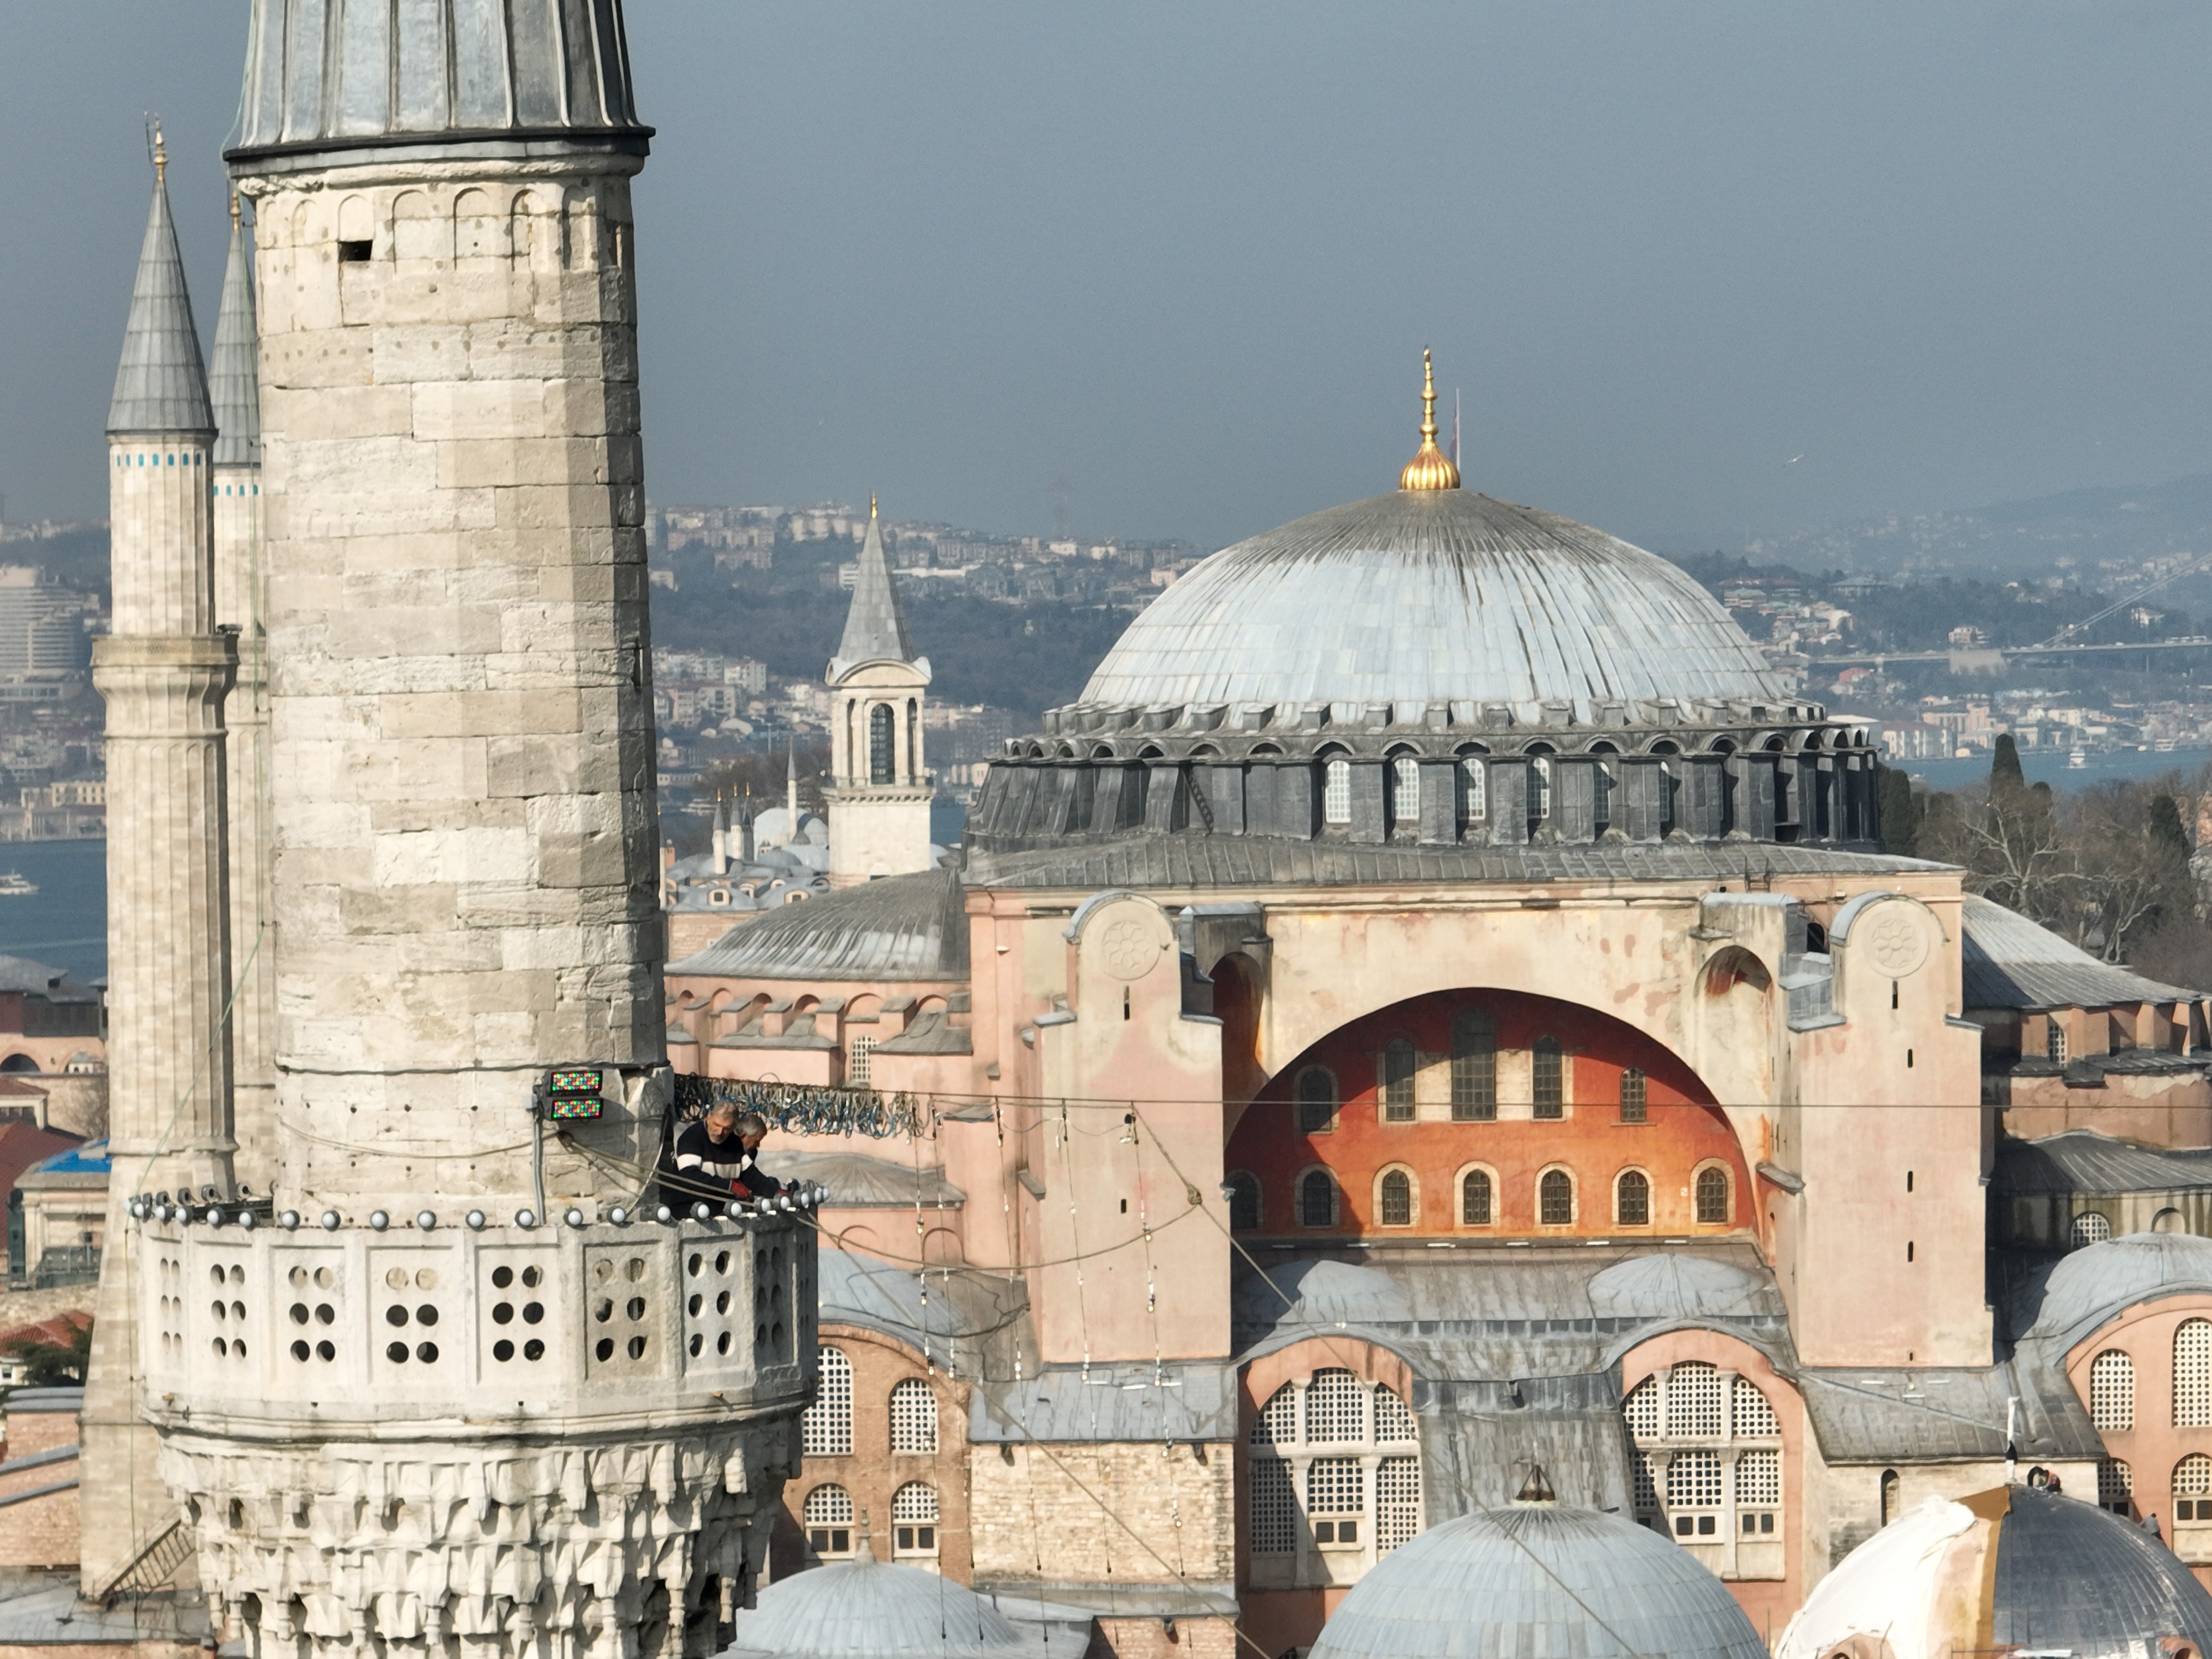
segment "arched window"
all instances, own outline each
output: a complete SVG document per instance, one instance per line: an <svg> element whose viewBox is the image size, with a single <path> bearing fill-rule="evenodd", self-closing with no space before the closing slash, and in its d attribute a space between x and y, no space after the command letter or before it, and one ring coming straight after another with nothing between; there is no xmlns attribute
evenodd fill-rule
<svg viewBox="0 0 2212 1659"><path fill-rule="evenodd" d="M1885 1527L1896 1519L1901 1506L1901 1480L1896 1470L1885 1470L1881 1477L1880 1485L1881 1524Z"/></svg>
<svg viewBox="0 0 2212 1659"><path fill-rule="evenodd" d="M2107 1241L2112 1234L2109 1219L2100 1212L2088 1210L2075 1217L2070 1224L2069 1240L2072 1248L2079 1248Z"/></svg>
<svg viewBox="0 0 2212 1659"><path fill-rule="evenodd" d="M896 778L896 736L895 718L890 705L879 703L872 706L869 715L869 758L871 783L890 784Z"/></svg>
<svg viewBox="0 0 2212 1659"><path fill-rule="evenodd" d="M891 1509L895 1556L934 1557L938 1553L939 1497L936 1488L927 1482L915 1481L903 1484L894 1492Z"/></svg>
<svg viewBox="0 0 2212 1659"><path fill-rule="evenodd" d="M1328 825L1348 825L1352 818L1351 770L1349 762L1340 757L1326 761L1323 770L1323 819Z"/></svg>
<svg viewBox="0 0 2212 1659"><path fill-rule="evenodd" d="M2069 1060L2068 1041L2063 1025L2056 1016L2046 1017L2046 1058L2054 1064L2064 1065Z"/></svg>
<svg viewBox="0 0 2212 1659"><path fill-rule="evenodd" d="M2107 1458L2100 1460L2098 1469L2098 1502L2100 1507L2124 1517L2132 1514L2132 1481L2130 1467L2123 1460Z"/></svg>
<svg viewBox="0 0 2212 1659"><path fill-rule="evenodd" d="M1297 1441L1297 1391L1294 1383L1285 1382L1271 1396L1254 1419L1249 1443L1255 1446L1295 1445Z"/></svg>
<svg viewBox="0 0 2212 1659"><path fill-rule="evenodd" d="M1493 1191L1492 1177L1486 1170L1475 1170L1466 1173L1461 1182L1462 1224L1472 1226L1489 1226L1493 1220Z"/></svg>
<svg viewBox="0 0 2212 1659"><path fill-rule="evenodd" d="M846 1082L850 1086L857 1088L870 1086L872 1079L872 1054L879 1040L874 1035L855 1035L851 1040L847 1052Z"/></svg>
<svg viewBox="0 0 2212 1659"><path fill-rule="evenodd" d="M1379 1223L1383 1226L1402 1227L1413 1225L1413 1190L1410 1176L1405 1170L1393 1169L1382 1173L1378 1188Z"/></svg>
<svg viewBox="0 0 2212 1659"><path fill-rule="evenodd" d="M818 1350L816 1396L802 1417L802 1452L805 1456L848 1456L853 1451L853 1370L848 1358L836 1347L823 1346Z"/></svg>
<svg viewBox="0 0 2212 1659"><path fill-rule="evenodd" d="M1532 761L1531 777L1533 798L1530 803L1532 817L1547 820L1551 815L1553 770L1551 759L1545 756L1538 756Z"/></svg>
<svg viewBox="0 0 2212 1659"><path fill-rule="evenodd" d="M1309 1443L1323 1444L1365 1441L1367 1435L1369 1392L1349 1370L1333 1368L1318 1370L1313 1375L1306 1392L1306 1438Z"/></svg>
<svg viewBox="0 0 2212 1659"><path fill-rule="evenodd" d="M1740 1375L1735 1381L1730 1393L1734 1436L1738 1438L1779 1437L1779 1425L1771 1403L1755 1382Z"/></svg>
<svg viewBox="0 0 2212 1659"><path fill-rule="evenodd" d="M1715 1365L1701 1361L1686 1361L1674 1366L1668 1376L1666 1407L1666 1434L1670 1438L1718 1439L1723 1436L1723 1395L1719 1374Z"/></svg>
<svg viewBox="0 0 2212 1659"><path fill-rule="evenodd" d="M1649 1178L1640 1171L1631 1170L1621 1172L1615 1182L1615 1221L1618 1225L1640 1227L1650 1224L1650 1190Z"/></svg>
<svg viewBox="0 0 2212 1659"><path fill-rule="evenodd" d="M805 1498L801 1520L806 1530L809 1550L817 1557L842 1557L853 1553L854 1506L848 1492L840 1486L826 1485L815 1487Z"/></svg>
<svg viewBox="0 0 2212 1659"><path fill-rule="evenodd" d="M1632 1438L1638 1443L1658 1439L1662 1433L1662 1395L1658 1377L1646 1376L1632 1390L1624 1403L1624 1413Z"/></svg>
<svg viewBox="0 0 2212 1659"><path fill-rule="evenodd" d="M1538 1202L1540 1224L1552 1226L1571 1224L1573 1218L1573 1184L1571 1176L1565 1170L1554 1169L1545 1172L1539 1181Z"/></svg>
<svg viewBox="0 0 2212 1659"><path fill-rule="evenodd" d="M1468 1009L1456 1015L1452 1027L1450 1070L1452 1118L1457 1121L1494 1121L1497 1114L1495 1024L1485 1010Z"/></svg>
<svg viewBox="0 0 2212 1659"><path fill-rule="evenodd" d="M1539 1036L1532 1046L1532 1083L1533 1117L1540 1120L1557 1120L1564 1116L1564 1064L1562 1047L1556 1037Z"/></svg>
<svg viewBox="0 0 2212 1659"><path fill-rule="evenodd" d="M2093 1425L2100 1432L2130 1431L2134 1427L2135 1374L2131 1354L2114 1348L2096 1355L2091 1369L2090 1403Z"/></svg>
<svg viewBox="0 0 2212 1659"><path fill-rule="evenodd" d="M1730 1218L1730 1185L1728 1171L1716 1164L1699 1170L1694 1183L1695 1220L1701 1224L1725 1224Z"/></svg>
<svg viewBox="0 0 2212 1659"><path fill-rule="evenodd" d="M1738 1531L1743 1536L1771 1535L1775 1526L1775 1512L1780 1504L1781 1486L1780 1454L1778 1449L1750 1449L1738 1453L1735 1476L1735 1501L1739 1515Z"/></svg>
<svg viewBox="0 0 2212 1659"><path fill-rule="evenodd" d="M2172 1377L2173 1425L2190 1427L2212 1426L2212 1321L2196 1318L2185 1321L2176 1332L2173 1346Z"/></svg>
<svg viewBox="0 0 2212 1659"><path fill-rule="evenodd" d="M1390 777L1391 787L1389 805L1393 827L1417 828L1419 822L1419 766L1414 756L1401 754L1392 759Z"/></svg>
<svg viewBox="0 0 2212 1659"><path fill-rule="evenodd" d="M1417 1437L1416 1425L1413 1415L1403 1400L1386 1384L1377 1384L1373 1390L1375 1418L1375 1439L1381 1443L1413 1441Z"/></svg>
<svg viewBox="0 0 2212 1659"><path fill-rule="evenodd" d="M1310 1134L1330 1133L1335 1128L1338 1109L1338 1091L1335 1076L1324 1066L1309 1066L1298 1075L1296 1086L1297 1124L1301 1133Z"/></svg>
<svg viewBox="0 0 2212 1659"><path fill-rule="evenodd" d="M1336 1219L1336 1187L1327 1170L1310 1170L1301 1180L1299 1189L1300 1224L1310 1228L1328 1228L1334 1225Z"/></svg>
<svg viewBox="0 0 2212 1659"><path fill-rule="evenodd" d="M1403 1037L1392 1040L1382 1051L1379 1069L1385 1121L1413 1121L1415 1117L1414 1080L1416 1054L1413 1043Z"/></svg>
<svg viewBox="0 0 2212 1659"><path fill-rule="evenodd" d="M1462 759L1458 769L1462 802L1462 817L1469 823L1479 822L1486 818L1486 759L1480 756L1469 756Z"/></svg>
<svg viewBox="0 0 2212 1659"><path fill-rule="evenodd" d="M934 1454L938 1449L938 1409L934 1395L922 1380L909 1378L895 1384L890 1395L890 1450L902 1454Z"/></svg>
<svg viewBox="0 0 2212 1659"><path fill-rule="evenodd" d="M1376 1476L1376 1543L1378 1554L1387 1553L1412 1539L1419 1531L1419 1468L1418 1459L1408 1456L1383 1457L1377 1464Z"/></svg>
<svg viewBox="0 0 2212 1659"><path fill-rule="evenodd" d="M1261 1188L1256 1176L1248 1172L1237 1171L1230 1175L1225 1182L1229 1194L1230 1224L1232 1231L1256 1231L1262 1226Z"/></svg>
<svg viewBox="0 0 2212 1659"><path fill-rule="evenodd" d="M1638 1068L1630 1067L1623 1070L1620 1081L1620 1121L1624 1123L1643 1123L1648 1121L1648 1085L1646 1074Z"/></svg>
<svg viewBox="0 0 2212 1659"><path fill-rule="evenodd" d="M2173 1469L2171 1483L2175 1520L2179 1521L2212 1521L2212 1457L2199 1452L2183 1457Z"/></svg>

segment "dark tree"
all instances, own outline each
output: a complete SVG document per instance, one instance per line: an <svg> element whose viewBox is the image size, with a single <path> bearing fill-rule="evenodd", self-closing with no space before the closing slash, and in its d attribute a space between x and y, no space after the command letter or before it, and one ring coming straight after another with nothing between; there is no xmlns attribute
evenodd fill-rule
<svg viewBox="0 0 2212 1659"><path fill-rule="evenodd" d="M2006 788L2018 789L2025 787L2025 780L2015 740L2009 732L1998 735L1994 748L1990 782L1992 792Z"/></svg>
<svg viewBox="0 0 2212 1659"><path fill-rule="evenodd" d="M1879 770L1878 807L1881 840L1887 851L1906 856L1915 856L1922 810L1911 786L1909 775L1902 769L1884 766Z"/></svg>
<svg viewBox="0 0 2212 1659"><path fill-rule="evenodd" d="M2172 794L2159 793L2151 798L2148 812L2148 833L2154 842L2186 858L2191 850L2181 818L2179 806Z"/></svg>

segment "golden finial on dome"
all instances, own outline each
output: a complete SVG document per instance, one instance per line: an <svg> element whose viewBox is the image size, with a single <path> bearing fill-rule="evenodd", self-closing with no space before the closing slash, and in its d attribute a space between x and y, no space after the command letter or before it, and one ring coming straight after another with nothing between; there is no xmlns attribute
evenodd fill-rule
<svg viewBox="0 0 2212 1659"><path fill-rule="evenodd" d="M1435 417L1436 396L1431 352L1425 347L1424 419L1421 428L1422 442L1416 454L1401 471L1400 486L1402 490L1428 490L1458 489L1461 486L1459 470L1452 459L1442 453L1436 441L1438 430Z"/></svg>

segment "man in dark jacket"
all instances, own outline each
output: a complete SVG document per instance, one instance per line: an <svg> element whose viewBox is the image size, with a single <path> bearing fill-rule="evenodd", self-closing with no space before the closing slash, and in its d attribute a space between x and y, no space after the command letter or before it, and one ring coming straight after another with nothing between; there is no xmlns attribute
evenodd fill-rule
<svg viewBox="0 0 2212 1659"><path fill-rule="evenodd" d="M690 1199L724 1200L741 1190L756 1197L771 1196L785 1191L784 1184L760 1170L755 1156L769 1127L757 1113L740 1115L735 1105L718 1101L680 1134L676 1147L673 1179L664 1179L664 1186L674 1195Z"/></svg>

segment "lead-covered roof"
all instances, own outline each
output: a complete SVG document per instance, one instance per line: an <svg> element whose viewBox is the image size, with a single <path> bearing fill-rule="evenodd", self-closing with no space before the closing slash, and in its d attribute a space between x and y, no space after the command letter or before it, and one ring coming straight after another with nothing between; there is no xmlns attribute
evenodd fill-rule
<svg viewBox="0 0 2212 1659"><path fill-rule="evenodd" d="M106 430L112 435L207 435L216 430L206 374L164 179L158 168Z"/></svg>

